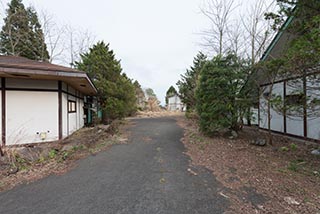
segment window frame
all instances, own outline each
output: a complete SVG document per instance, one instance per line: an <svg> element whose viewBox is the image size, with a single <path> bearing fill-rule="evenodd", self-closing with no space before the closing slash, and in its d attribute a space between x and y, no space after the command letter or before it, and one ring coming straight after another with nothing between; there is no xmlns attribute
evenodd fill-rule
<svg viewBox="0 0 320 214"><path fill-rule="evenodd" d="M72 100L68 100L68 113L76 113L77 111L77 105L76 101Z"/></svg>

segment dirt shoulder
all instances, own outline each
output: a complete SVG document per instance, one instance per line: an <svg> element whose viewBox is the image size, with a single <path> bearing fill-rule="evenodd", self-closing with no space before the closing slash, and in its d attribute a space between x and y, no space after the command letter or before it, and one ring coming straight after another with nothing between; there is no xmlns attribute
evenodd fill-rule
<svg viewBox="0 0 320 214"><path fill-rule="evenodd" d="M261 138L266 138L266 133L261 132L256 128L245 128L240 134L238 138L234 140L222 137L208 138L199 133L196 123L183 117L177 119L179 125L184 128L185 132L182 141L187 149L187 153L191 158L194 165L201 165L211 170L216 178L224 185L225 189L220 192L221 195L229 199L233 205L228 213L294 213L311 213L320 214L320 157L311 155L312 149L319 147L319 144L297 141L278 136L273 136L273 145L261 146L251 145L252 139Z"/></svg>
<svg viewBox="0 0 320 214"><path fill-rule="evenodd" d="M6 157L1 157L0 164L0 191L3 191L11 189L16 186L25 183L29 183L48 176L51 174L62 174L76 166L77 160L82 159L90 155L94 155L99 152L109 149L112 145L119 144L127 144L128 135L127 128L131 123L127 121L118 121L109 126L100 125L90 128L84 128L76 132L67 138L60 142L56 142L33 145L29 145L21 147L6 148Z"/></svg>

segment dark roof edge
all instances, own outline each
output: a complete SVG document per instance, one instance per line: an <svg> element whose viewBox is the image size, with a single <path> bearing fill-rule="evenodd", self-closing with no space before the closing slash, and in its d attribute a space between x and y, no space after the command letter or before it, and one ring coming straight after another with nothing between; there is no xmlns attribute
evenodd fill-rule
<svg viewBox="0 0 320 214"><path fill-rule="evenodd" d="M32 70L45 71L62 72L71 73L69 72L80 73L86 73L86 72L70 68L65 67L63 66L52 64L51 65L55 66L53 67L44 67L28 65L23 65L9 64L11 65L5 64L1 64L0 62L0 67L7 68L13 68L25 70Z"/></svg>
<svg viewBox="0 0 320 214"><path fill-rule="evenodd" d="M97 88L94 84L90 77L86 74L86 78L89 83L90 83L91 87L95 90L96 94L98 93L98 89Z"/></svg>
<svg viewBox="0 0 320 214"><path fill-rule="evenodd" d="M80 78L85 78L88 82L94 91L97 93L98 90L97 89L90 78L87 73L83 72L79 72L55 71L50 71L41 69L37 70L33 69L14 68L10 67L4 67L0 66L0 72L2 72L8 74L14 74L18 73L30 75L43 75L51 77L61 77Z"/></svg>

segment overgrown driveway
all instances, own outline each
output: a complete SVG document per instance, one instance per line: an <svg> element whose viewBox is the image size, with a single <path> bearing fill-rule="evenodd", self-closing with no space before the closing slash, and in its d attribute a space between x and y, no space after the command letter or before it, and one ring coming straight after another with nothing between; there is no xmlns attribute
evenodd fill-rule
<svg viewBox="0 0 320 214"><path fill-rule="evenodd" d="M203 168L190 165L190 159L184 153L185 149L180 140L183 135L183 130L177 126L174 118L155 118L153 119L140 119L132 120L133 124L129 130L131 133L128 145L117 145L109 150L79 161L78 167L61 176L52 176L28 185L23 185L7 192L0 193L0 213L40 213L124 213L149 214L162 213L182 214L207 213L222 213L228 208L229 202L219 193L223 187L216 181L211 172Z"/></svg>

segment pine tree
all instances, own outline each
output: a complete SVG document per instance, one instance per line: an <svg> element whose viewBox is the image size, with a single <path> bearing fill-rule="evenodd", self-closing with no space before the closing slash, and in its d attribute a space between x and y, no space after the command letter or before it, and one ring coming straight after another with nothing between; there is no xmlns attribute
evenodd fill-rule
<svg viewBox="0 0 320 214"><path fill-rule="evenodd" d="M187 110L189 112L195 110L196 102L196 98L195 93L198 83L199 76L200 72L207 61L207 56L205 55L201 52L200 51L194 59L193 64L190 69L187 69L186 73L183 75L181 75L181 80L178 81L177 84L179 91L180 96L183 103L186 104Z"/></svg>
<svg viewBox="0 0 320 214"><path fill-rule="evenodd" d="M239 130L240 127L239 120L241 116L241 110L245 109L244 104L240 101L242 96L241 94L241 90L243 86L245 77L241 61L234 55L230 54L225 57L217 56L205 64L201 72L201 76L199 81L199 85L196 92L197 104L197 111L200 118L199 122L201 131L208 135L212 135L224 129Z"/></svg>
<svg viewBox="0 0 320 214"><path fill-rule="evenodd" d="M29 49L30 50L30 57L34 56L34 59L37 60L46 61L50 58L49 55L45 41L44 35L41 24L40 24L37 13L33 8L29 7L27 10L29 19L29 28L30 30L28 34L29 40L28 39L30 47L34 47Z"/></svg>
<svg viewBox="0 0 320 214"><path fill-rule="evenodd" d="M109 48L109 44L106 45L104 42L99 42L91 48L90 48L88 52L81 55L81 61L76 63L76 67L80 70L86 71L92 79L98 90L98 98L102 106L103 114L103 122L108 123L112 120L125 117L134 113L137 108L136 103L135 88L132 82L122 71L120 61L116 59L114 52Z"/></svg>
<svg viewBox="0 0 320 214"><path fill-rule="evenodd" d="M44 61L49 59L49 55L47 49L44 39L44 35L40 25L36 11L32 7L27 8L23 5L22 0L13 0L8 4L8 8L6 11L6 16L4 19L4 25L0 34L0 53L7 55L11 55L20 56L35 60L40 60Z"/></svg>

